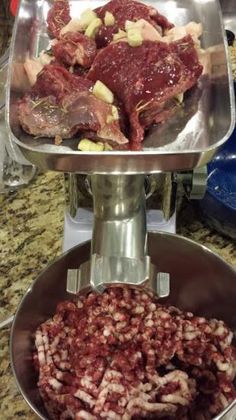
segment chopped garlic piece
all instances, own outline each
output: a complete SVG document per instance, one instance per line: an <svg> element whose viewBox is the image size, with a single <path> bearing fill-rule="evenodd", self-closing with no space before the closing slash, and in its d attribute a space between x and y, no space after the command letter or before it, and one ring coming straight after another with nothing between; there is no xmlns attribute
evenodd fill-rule
<svg viewBox="0 0 236 420"><path fill-rule="evenodd" d="M184 98L184 94L182 93L181 93L177 95L176 94L175 99L180 103L182 103Z"/></svg>
<svg viewBox="0 0 236 420"><path fill-rule="evenodd" d="M105 143L104 147L104 151L109 151L113 150L112 146L111 146L107 143Z"/></svg>
<svg viewBox="0 0 236 420"><path fill-rule="evenodd" d="M135 28L140 29L145 25L143 24L147 22L143 19L138 19L140 20L134 21L126 20L125 23L125 30L128 31L129 29L133 29Z"/></svg>
<svg viewBox="0 0 236 420"><path fill-rule="evenodd" d="M114 96L111 90L104 84L101 81L97 80L93 88L92 92L94 95L95 96L100 99L107 103L112 104L114 100Z"/></svg>
<svg viewBox="0 0 236 420"><path fill-rule="evenodd" d="M109 124L113 122L114 120L114 119L113 115L108 115L106 119L106 123Z"/></svg>
<svg viewBox="0 0 236 420"><path fill-rule="evenodd" d="M104 149L104 144L100 142L96 143L91 141L91 140L84 138L85 139L81 139L78 145L78 149L82 151L96 151L94 152L103 151Z"/></svg>
<svg viewBox="0 0 236 420"><path fill-rule="evenodd" d="M105 26L111 26L115 24L115 18L113 14L108 11L106 11L104 19Z"/></svg>
<svg viewBox="0 0 236 420"><path fill-rule="evenodd" d="M119 119L119 114L117 109L113 104L112 107L112 114L107 116L107 117L106 121L108 125L109 124Z"/></svg>
<svg viewBox="0 0 236 420"><path fill-rule="evenodd" d="M93 20L97 19L97 14L91 9L87 9L81 14L80 21L83 27L83 29L85 29L90 25Z"/></svg>
<svg viewBox="0 0 236 420"><path fill-rule="evenodd" d="M102 20L99 18L97 18L93 20L92 21L87 28L85 32L85 35L89 37L94 39L97 32L100 26L102 26Z"/></svg>
<svg viewBox="0 0 236 420"><path fill-rule="evenodd" d="M124 31L120 29L119 29L118 33L114 34L113 37L113 41L118 41L127 37L127 33Z"/></svg>
<svg viewBox="0 0 236 420"><path fill-rule="evenodd" d="M118 120L119 119L119 115L117 107L113 105L112 108L112 114L114 118L114 120Z"/></svg>
<svg viewBox="0 0 236 420"><path fill-rule="evenodd" d="M138 28L130 28L127 33L128 43L131 47L136 47L142 45L143 39L141 32L142 31Z"/></svg>
<svg viewBox="0 0 236 420"><path fill-rule="evenodd" d="M134 27L135 23L135 22L127 20L125 22L125 29L127 32L129 28L130 29L132 27Z"/></svg>

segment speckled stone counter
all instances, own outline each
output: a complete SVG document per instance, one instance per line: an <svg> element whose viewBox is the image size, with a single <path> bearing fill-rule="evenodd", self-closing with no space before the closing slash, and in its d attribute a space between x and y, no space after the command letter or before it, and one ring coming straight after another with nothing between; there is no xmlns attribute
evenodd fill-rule
<svg viewBox="0 0 236 420"><path fill-rule="evenodd" d="M62 243L64 201L63 180L63 175L50 173L38 175L28 187L15 192L0 196L0 291L0 322L15 312L17 306L26 290L44 267L61 253ZM6 327L0 331L0 420L11 420L21 418L25 420L33 420L37 418L28 407L19 393L16 386L11 372L9 358L9 338L10 328ZM207 227L201 220L198 212L192 204L185 203L178 217L178 233L205 245L213 250L230 263L236 266L236 244L232 241L221 236Z"/></svg>

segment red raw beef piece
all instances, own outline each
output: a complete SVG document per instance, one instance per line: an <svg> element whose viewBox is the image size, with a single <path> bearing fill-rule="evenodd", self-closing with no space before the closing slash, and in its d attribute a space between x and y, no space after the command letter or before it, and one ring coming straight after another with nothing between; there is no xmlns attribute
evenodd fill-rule
<svg viewBox="0 0 236 420"><path fill-rule="evenodd" d="M113 41L113 35L118 32L119 29L117 24L110 26L108 26L102 25L96 34L95 40L96 42L97 48L103 48L105 47Z"/></svg>
<svg viewBox="0 0 236 420"><path fill-rule="evenodd" d="M88 91L93 86L93 82L80 76L71 74L68 70L59 65L48 64L50 65L45 65L43 69L39 74L36 82L32 89L32 93L36 96L42 97L47 96L54 96L57 100L59 102L64 98L66 94L70 94L72 90L79 91Z"/></svg>
<svg viewBox="0 0 236 420"><path fill-rule="evenodd" d="M114 15L116 21L115 25L106 27L107 26L102 26L99 30L96 36L96 42L98 48L102 48L108 45L112 40L115 33L120 29L125 30L125 21L127 20L136 21L140 19L144 19L149 22L155 27L156 27L162 34L163 30L172 28L174 25L168 21L165 17L158 13L156 9L152 7L138 2L133 0L112 0L103 6L95 10L97 14L103 20L107 10Z"/></svg>
<svg viewBox="0 0 236 420"><path fill-rule="evenodd" d="M59 136L63 139L70 138L75 135L78 131L82 132L86 131L95 133L97 138L121 145L128 143L127 139L121 131L119 119L111 122L107 121L108 115L112 115L112 105L108 104L97 98L91 93L91 89L93 82L80 76L76 76L58 65L48 65L39 73L37 80L30 93L25 95L19 104L18 111L19 120L21 125L26 132L37 137L52 137Z"/></svg>
<svg viewBox="0 0 236 420"><path fill-rule="evenodd" d="M96 45L95 41L90 38L79 32L69 32L62 36L61 36L57 43L52 46L52 50L54 55L58 61L60 61L64 64L69 66L73 66L77 64L85 68L89 68L92 64L96 55Z"/></svg>
<svg viewBox="0 0 236 420"><path fill-rule="evenodd" d="M61 29L71 20L70 14L70 10L69 1L67 0L55 0L52 7L50 9L48 13L47 19L48 29L50 35L56 38L59 37Z"/></svg>
<svg viewBox="0 0 236 420"><path fill-rule="evenodd" d="M172 104L172 99L177 95L184 92L194 86L202 72L202 67L199 62L192 38L188 36L171 44L160 42L144 41L142 45L134 48L129 46L127 42L120 42L111 44L98 53L92 66L88 74L88 78L93 81L100 80L114 92L124 106L129 118L131 129L130 137L133 149L140 148L140 143L143 139L144 129L152 123L164 121L169 115L170 111L173 107L167 105Z"/></svg>
<svg viewBox="0 0 236 420"><path fill-rule="evenodd" d="M152 7L138 2L133 0L112 0L103 6L95 10L98 16L102 19L104 18L106 11L108 11L114 15L117 24L120 29L125 29L125 20L136 21L143 18L155 26L157 25L164 29L171 29L174 25L167 20L164 16L158 13L156 9Z"/></svg>

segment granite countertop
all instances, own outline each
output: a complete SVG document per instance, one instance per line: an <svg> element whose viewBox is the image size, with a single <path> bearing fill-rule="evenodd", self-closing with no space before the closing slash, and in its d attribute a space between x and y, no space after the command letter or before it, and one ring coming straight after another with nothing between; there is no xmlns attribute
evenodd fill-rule
<svg viewBox="0 0 236 420"><path fill-rule="evenodd" d="M64 199L63 175L50 172L45 174L39 174L28 187L17 191L0 196L0 253L1 257L0 274L0 322L15 312L17 306L26 290L44 267L61 253L62 246ZM10 420L20 418L27 420L37 420L35 416L24 401L18 391L10 368L9 355L9 339L10 327L5 327L0 332L0 420ZM177 232L210 248L230 263L236 266L236 248L235 243L207 227L201 219L200 215L193 204L185 202L178 216Z"/></svg>

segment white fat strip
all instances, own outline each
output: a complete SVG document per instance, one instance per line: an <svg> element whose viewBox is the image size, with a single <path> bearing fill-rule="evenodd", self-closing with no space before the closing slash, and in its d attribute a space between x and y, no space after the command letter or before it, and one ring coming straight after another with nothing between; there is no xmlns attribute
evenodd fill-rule
<svg viewBox="0 0 236 420"><path fill-rule="evenodd" d="M84 410L80 410L80 411L76 413L75 418L75 420L96 420L96 417L91 414L88 412Z"/></svg>
<svg viewBox="0 0 236 420"><path fill-rule="evenodd" d="M150 383L144 383L146 384L141 383L138 387L139 390L143 392L146 392L151 391L152 387L152 384Z"/></svg>
<svg viewBox="0 0 236 420"><path fill-rule="evenodd" d="M38 358L39 364L40 365L42 366L46 364L46 356L45 352L43 338L42 333L39 329L36 331L35 338L35 345L37 349L38 354Z"/></svg>
<svg viewBox="0 0 236 420"><path fill-rule="evenodd" d="M179 370L175 370L171 372L162 377L159 377L159 381L161 385L164 385L172 381L177 381L182 384L186 384L188 377L187 373L184 372ZM185 382L182 381L185 380Z"/></svg>
<svg viewBox="0 0 236 420"><path fill-rule="evenodd" d="M125 392L125 389L123 385L114 383L109 383L99 394L98 399L102 398L108 394L108 393L112 392L117 393L121 393L121 394Z"/></svg>
<svg viewBox="0 0 236 420"><path fill-rule="evenodd" d="M228 362L223 362L219 360L218 360L215 362L217 367L219 370L220 371L226 372L228 371L230 367L230 363Z"/></svg>
<svg viewBox="0 0 236 420"><path fill-rule="evenodd" d="M124 397L120 397L118 403L119 406L121 407L125 407L127 404L127 398L123 396Z"/></svg>
<svg viewBox="0 0 236 420"><path fill-rule="evenodd" d="M138 328L137 327L133 327L130 331L124 334L125 333L120 333L118 337L119 337L120 342L128 341L133 339L133 337L135 337L138 332Z"/></svg>
<svg viewBox="0 0 236 420"><path fill-rule="evenodd" d="M156 374L152 375L147 373L147 376L150 381L158 387L158 388L167 384L170 382L178 382L182 392L185 396L185 394L189 395L190 393L188 385L188 375L184 372L178 370L174 370L166 374L165 376L161 377Z"/></svg>
<svg viewBox="0 0 236 420"><path fill-rule="evenodd" d="M57 351L57 347L60 341L60 337L58 334L51 343L51 353L53 354Z"/></svg>
<svg viewBox="0 0 236 420"><path fill-rule="evenodd" d="M196 329L195 325L190 324L186 324L185 326L184 324L184 332L192 332L196 331Z"/></svg>
<svg viewBox="0 0 236 420"><path fill-rule="evenodd" d="M42 51L39 56L38 58L26 58L24 65L24 68L28 78L30 85L33 86L36 82L38 74L40 73L45 65L50 63L54 58L55 57L50 56L43 51Z"/></svg>
<svg viewBox="0 0 236 420"><path fill-rule="evenodd" d="M119 372L115 370L112 370L108 368L105 372L103 378L103 379L99 387L99 388L103 388L112 381L122 378L122 374Z"/></svg>
<svg viewBox="0 0 236 420"><path fill-rule="evenodd" d="M106 338L107 337L111 334L110 333L109 329L105 328L103 332L103 334Z"/></svg>
<svg viewBox="0 0 236 420"><path fill-rule="evenodd" d="M58 353L59 352L55 353L55 351L52 357L52 360L57 367L64 371L70 369L71 366L69 362L65 361L63 361L61 357Z"/></svg>
<svg viewBox="0 0 236 420"><path fill-rule="evenodd" d="M123 418L120 415L111 410L107 411L104 411L99 414L99 416L108 420L108 419L111 420L120 420Z"/></svg>
<svg viewBox="0 0 236 420"><path fill-rule="evenodd" d="M98 389L96 385L92 382L91 382L92 380L93 379L88 376L83 376L85 377L81 378L81 386L87 390L92 393L93 396L97 396L98 394Z"/></svg>
<svg viewBox="0 0 236 420"><path fill-rule="evenodd" d="M50 378L48 381L48 382L55 391L59 390L62 386L62 383L58 381L58 380L54 378Z"/></svg>
<svg viewBox="0 0 236 420"><path fill-rule="evenodd" d="M144 322L146 327L153 327L154 325L154 323L152 319L148 319Z"/></svg>
<svg viewBox="0 0 236 420"><path fill-rule="evenodd" d="M140 314L144 313L145 309L143 306L139 305L137 305L133 310L132 312L135 314Z"/></svg>
<svg viewBox="0 0 236 420"><path fill-rule="evenodd" d="M54 389L53 389L47 385L48 386L44 387L44 396L46 392L47 398L51 399L54 402L62 404L64 404L66 398L68 394L64 394L56 393ZM42 396L43 398L43 395Z"/></svg>
<svg viewBox="0 0 236 420"><path fill-rule="evenodd" d="M146 293L142 293L141 298L142 300L146 301L150 298L149 297Z"/></svg>
<svg viewBox="0 0 236 420"><path fill-rule="evenodd" d="M219 396L220 401L224 409L225 408L228 406L229 402L223 393L222 392Z"/></svg>
<svg viewBox="0 0 236 420"><path fill-rule="evenodd" d="M84 304L83 303L79 298L77 302L77 306L79 309L83 308Z"/></svg>
<svg viewBox="0 0 236 420"><path fill-rule="evenodd" d="M161 401L165 403L179 404L183 406L185 406L189 405L189 399L182 397L178 395L172 394L168 394L170 395L164 395L161 397Z"/></svg>
<svg viewBox="0 0 236 420"><path fill-rule="evenodd" d="M137 361L142 359L142 353L138 351L132 355L130 359L131 362L132 360L132 363L136 363Z"/></svg>
<svg viewBox="0 0 236 420"><path fill-rule="evenodd" d="M140 398L144 401L149 401L151 397L152 396L146 393L142 392L140 393L139 394L138 398Z"/></svg>
<svg viewBox="0 0 236 420"><path fill-rule="evenodd" d="M188 35L191 35L195 43L199 45L199 38L202 34L203 30L202 23L190 22L187 25L183 26L176 26L167 31L165 35L162 39L163 42L171 42L176 41Z"/></svg>
<svg viewBox="0 0 236 420"><path fill-rule="evenodd" d="M24 68L28 77L29 82L32 87L36 82L37 78L37 76L43 68L43 66L39 60L37 59L32 59L28 58L25 60L24 67Z"/></svg>
<svg viewBox="0 0 236 420"><path fill-rule="evenodd" d="M183 38L188 35L191 35L195 43L199 46L199 38L202 34L203 28L201 23L191 22L183 26L176 26L165 32L165 34L163 37L154 27L154 26L144 19L141 19L135 22L129 22L136 28L140 29L143 40L156 41L166 42L168 43L179 40L179 39Z"/></svg>
<svg viewBox="0 0 236 420"><path fill-rule="evenodd" d="M183 333L183 339L185 339L187 341L191 341L200 335L201 335L201 332L199 331L194 331L192 332L187 332Z"/></svg>
<svg viewBox="0 0 236 420"><path fill-rule="evenodd" d="M149 311L153 312L157 309L155 304L153 303L150 304L148 310L149 308Z"/></svg>
<svg viewBox="0 0 236 420"><path fill-rule="evenodd" d="M154 384L158 387L162 386L161 385L160 383L160 379L159 375L155 374L153 374L147 373L147 377L149 381L153 384Z"/></svg>
<svg viewBox="0 0 236 420"><path fill-rule="evenodd" d="M70 363L68 362L61 361L58 365L59 368L64 371L69 370L71 367Z"/></svg>
<svg viewBox="0 0 236 420"><path fill-rule="evenodd" d="M161 41L162 39L162 38L161 34L157 31L153 25L144 19L139 19L139 20L134 23L135 22L129 22L134 25L134 27L140 30L141 31L141 35L143 39L143 40L156 41Z"/></svg>
<svg viewBox="0 0 236 420"><path fill-rule="evenodd" d="M233 332L231 331L229 331L227 336L223 339L225 340L220 341L221 346L223 343L223 346L230 346L232 342L233 338Z"/></svg>
<svg viewBox="0 0 236 420"><path fill-rule="evenodd" d="M54 373L56 377L58 380L62 380L64 375L63 372L62 372L57 369L53 372L56 372Z"/></svg>
<svg viewBox="0 0 236 420"><path fill-rule="evenodd" d="M74 64L78 63L79 64L83 65L84 61L85 51L83 46L79 44L77 46L76 52L75 50Z"/></svg>
<svg viewBox="0 0 236 420"><path fill-rule="evenodd" d="M44 345L45 352L47 364L49 364L53 362L53 360L50 353L50 346L49 341L48 334L46 331L42 333L42 337Z"/></svg>
<svg viewBox="0 0 236 420"><path fill-rule="evenodd" d="M95 405L95 401L94 398L90 397L92 396L88 394L88 393L84 391L79 389L80 390L77 390L74 394L75 397L78 398L89 405L91 407L93 407Z"/></svg>
<svg viewBox="0 0 236 420"><path fill-rule="evenodd" d="M224 325L220 324L219 324L215 331L212 333L216 336L223 336L221 335L225 334L226 329L225 329Z"/></svg>
<svg viewBox="0 0 236 420"><path fill-rule="evenodd" d="M63 27L60 32L60 37L68 32L79 32L83 30L83 28L81 24L81 20L78 18L72 18L68 23L68 24Z"/></svg>
<svg viewBox="0 0 236 420"><path fill-rule="evenodd" d="M125 321L119 321L121 322L117 322L115 327L116 331L120 331L121 330L127 326L127 322Z"/></svg>
<svg viewBox="0 0 236 420"><path fill-rule="evenodd" d="M173 414L177 411L177 407L171 404L167 403L150 403L146 401L145 401L141 398L133 398L129 403L127 407L127 411L131 413L132 408L136 406L136 407L140 407L141 409L146 411L149 412L164 412L167 414Z"/></svg>
<svg viewBox="0 0 236 420"><path fill-rule="evenodd" d="M95 407L95 412L96 412L100 411L103 407L106 401L107 395L112 392L119 393L121 394L125 392L125 387L124 389L123 385L114 383L109 383L105 388L101 390L97 398L96 404Z"/></svg>

